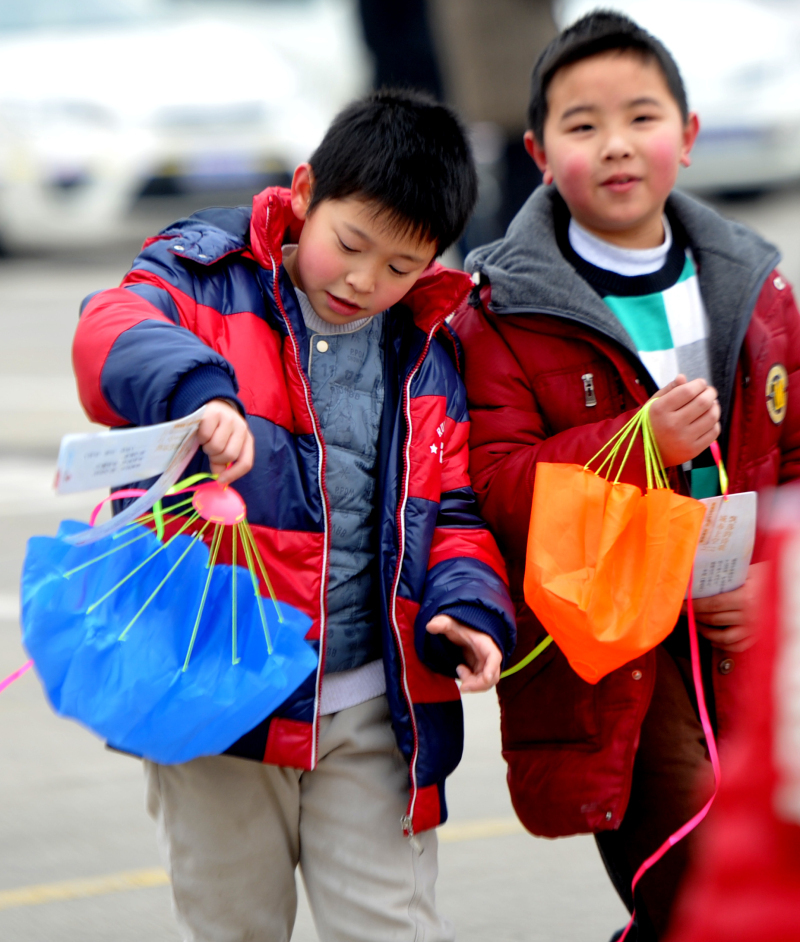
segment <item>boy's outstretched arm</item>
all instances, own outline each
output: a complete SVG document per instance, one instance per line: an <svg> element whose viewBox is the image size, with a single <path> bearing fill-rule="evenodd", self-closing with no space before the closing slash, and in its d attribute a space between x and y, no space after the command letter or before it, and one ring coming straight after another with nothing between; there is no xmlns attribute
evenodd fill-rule
<svg viewBox="0 0 800 942"><path fill-rule="evenodd" d="M108 425L149 425L184 416L215 399L228 401L244 415L244 408L237 398L238 384L232 365L202 339L207 326L198 312L205 311L203 290L196 273L171 251L179 236L176 230L148 241L119 287L98 292L84 302L73 345L73 362L81 401L91 420Z"/></svg>
<svg viewBox="0 0 800 942"><path fill-rule="evenodd" d="M451 378L446 399L446 417L442 423L438 416L431 420L431 432L437 446L436 453L431 450L424 492L427 499L438 499L439 509L426 564L427 571L423 593L415 620L414 644L418 658L431 670L462 679L462 691L486 690L498 681L501 662L512 653L516 640L516 625L505 566L494 538L479 515L469 475L469 418L466 407L466 391L452 363L445 366Z"/></svg>

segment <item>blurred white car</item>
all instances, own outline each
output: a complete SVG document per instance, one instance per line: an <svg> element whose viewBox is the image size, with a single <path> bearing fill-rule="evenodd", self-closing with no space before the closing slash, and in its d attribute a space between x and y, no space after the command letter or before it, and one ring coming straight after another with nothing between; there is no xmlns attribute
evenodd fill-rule
<svg viewBox="0 0 800 942"><path fill-rule="evenodd" d="M269 0L259 3L169 4L164 0L0 0L0 239L8 248L97 244L119 234L128 209L142 192L181 191L231 184L253 185L284 176L310 155L336 111L368 86L368 67L352 0Z"/></svg>
<svg viewBox="0 0 800 942"><path fill-rule="evenodd" d="M760 3L753 0L601 0L563 0L555 5L559 25L564 26L597 7L622 11L661 40L675 57L686 85L690 108L698 113L701 129L692 154L692 167L681 171L679 186L709 193L754 190L800 179L800 31L798 27L798 3L791 0L772 0Z"/></svg>

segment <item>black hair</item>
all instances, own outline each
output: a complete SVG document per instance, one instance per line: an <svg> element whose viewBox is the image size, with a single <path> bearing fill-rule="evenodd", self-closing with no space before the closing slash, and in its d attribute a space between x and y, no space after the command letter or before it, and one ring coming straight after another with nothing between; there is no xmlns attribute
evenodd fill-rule
<svg viewBox="0 0 800 942"><path fill-rule="evenodd" d="M381 90L348 105L336 117L309 161L314 176L309 211L324 200L358 197L374 205L376 214L384 214L401 231L413 233L421 239L435 243L437 256L453 244L462 234L477 201L477 174L464 127L451 109L421 93L404 90Z"/></svg>
<svg viewBox="0 0 800 942"><path fill-rule="evenodd" d="M543 143L544 126L548 113L547 90L557 71L566 66L604 52L631 52L657 64L661 71L671 94L680 109L684 122L688 121L688 104L685 88L677 65L671 54L661 42L628 17L612 11L595 10L562 31L543 51L534 67L531 80L531 93L528 111L528 125L539 143Z"/></svg>

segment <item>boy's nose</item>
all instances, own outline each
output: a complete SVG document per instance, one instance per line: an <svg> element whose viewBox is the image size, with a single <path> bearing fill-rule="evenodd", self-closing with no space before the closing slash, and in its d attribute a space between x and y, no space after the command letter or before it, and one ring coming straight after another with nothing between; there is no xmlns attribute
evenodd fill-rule
<svg viewBox="0 0 800 942"><path fill-rule="evenodd" d="M374 290L375 284L375 278L373 272L368 269L359 269L349 272L345 279L347 284L355 291L362 294L370 293Z"/></svg>
<svg viewBox="0 0 800 942"><path fill-rule="evenodd" d="M609 136L605 143L602 156L607 160L621 159L632 155L633 149L629 141L625 136L619 134L615 134Z"/></svg>

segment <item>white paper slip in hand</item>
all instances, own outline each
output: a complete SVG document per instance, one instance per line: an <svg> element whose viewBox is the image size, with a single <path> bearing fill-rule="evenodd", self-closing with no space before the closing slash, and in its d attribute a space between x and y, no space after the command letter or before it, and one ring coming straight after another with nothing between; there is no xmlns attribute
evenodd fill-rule
<svg viewBox="0 0 800 942"><path fill-rule="evenodd" d="M81 545L94 542L130 523L153 507L179 479L198 447L197 431L205 410L205 405L189 416L175 421L158 425L91 434L65 436L61 445L55 490L60 494L102 487L112 488L157 475L157 479L150 488L111 519L66 538L66 542Z"/></svg>
<svg viewBox="0 0 800 942"><path fill-rule="evenodd" d="M195 434L205 411L204 406L187 417L156 425L83 434L66 435L62 440L59 453L56 488L57 494L67 494L103 487L115 487L163 474L187 440Z"/></svg>
<svg viewBox="0 0 800 942"><path fill-rule="evenodd" d="M756 530L757 496L754 491L730 494L726 500L721 497L705 498L701 502L707 507L694 563L692 590L693 599L704 598L733 590L743 585L746 579L754 547Z"/></svg>

